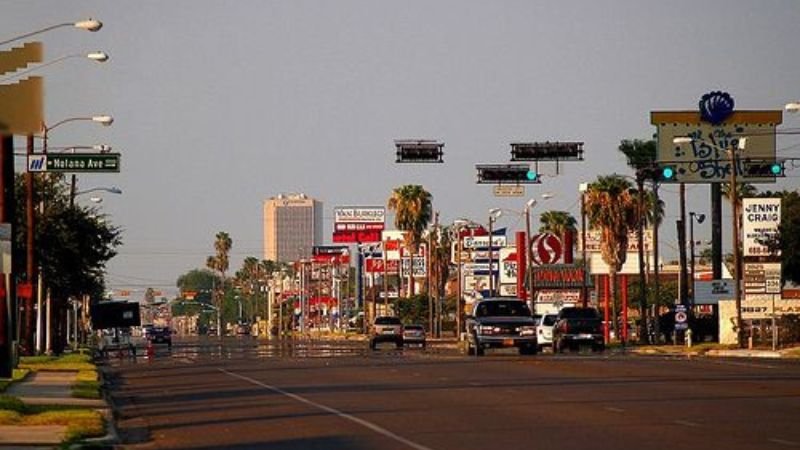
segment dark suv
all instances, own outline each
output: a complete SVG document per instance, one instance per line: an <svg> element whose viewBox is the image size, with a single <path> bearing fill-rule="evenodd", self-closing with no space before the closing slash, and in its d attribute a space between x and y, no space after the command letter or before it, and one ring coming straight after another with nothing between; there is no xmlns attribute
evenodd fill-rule
<svg viewBox="0 0 800 450"><path fill-rule="evenodd" d="M375 350L378 343L385 342L393 342L397 348L402 348L404 343L403 332L403 327L402 323L398 317L386 316L380 316L376 317L372 327L370 339L370 349Z"/></svg>
<svg viewBox="0 0 800 450"><path fill-rule="evenodd" d="M474 306L472 314L468 316L466 321L467 333L468 354L483 355L486 348L517 347L520 354L537 354L537 347L536 326L530 310L524 301L518 299L498 298L479 300Z"/></svg>
<svg viewBox="0 0 800 450"><path fill-rule="evenodd" d="M168 327L153 327L147 336L147 339L154 344L167 344L168 347L171 348L172 342L172 330Z"/></svg>
<svg viewBox="0 0 800 450"><path fill-rule="evenodd" d="M553 329L552 340L554 353L562 352L567 349L576 350L582 345L591 346L592 350L602 352L605 348L602 324L598 311L593 308L565 307L560 310L556 319L556 323Z"/></svg>

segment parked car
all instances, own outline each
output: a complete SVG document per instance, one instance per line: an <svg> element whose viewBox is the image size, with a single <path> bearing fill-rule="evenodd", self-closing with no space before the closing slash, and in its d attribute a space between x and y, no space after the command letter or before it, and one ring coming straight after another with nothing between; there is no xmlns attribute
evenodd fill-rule
<svg viewBox="0 0 800 450"><path fill-rule="evenodd" d="M484 299L476 302L472 312L466 319L468 354L483 356L485 349L492 348L514 347L518 348L520 354L535 354L538 349L535 323L527 304L521 299L495 298L493 299Z"/></svg>
<svg viewBox="0 0 800 450"><path fill-rule="evenodd" d="M251 327L248 323L244 322L239 322L235 327L235 334L238 336L243 336L250 335L251 331Z"/></svg>
<svg viewBox="0 0 800 450"><path fill-rule="evenodd" d="M168 347L171 348L172 342L172 330L168 327L153 327L151 332L148 335L148 339L151 343L156 344L167 344Z"/></svg>
<svg viewBox="0 0 800 450"><path fill-rule="evenodd" d="M536 324L537 334L537 345L540 352L546 347L552 347L553 339L553 329L557 320L557 314L545 314L539 318Z"/></svg>
<svg viewBox="0 0 800 450"><path fill-rule="evenodd" d="M370 337L370 348L376 351L377 344L383 342L393 342L397 348L403 348L404 342L403 331L403 327L402 323L398 317L388 316L379 316L374 319Z"/></svg>
<svg viewBox="0 0 800 450"><path fill-rule="evenodd" d="M593 351L603 351L605 348L602 321L596 309L592 308L571 307L567 307L560 310L558 314L556 324L553 329L553 349L554 353L563 352L565 349L576 350L582 345L590 345Z"/></svg>
<svg viewBox="0 0 800 450"><path fill-rule="evenodd" d="M423 349L426 348L426 334L425 330L423 326L418 324L411 324L403 326L403 337L404 345L420 345Z"/></svg>

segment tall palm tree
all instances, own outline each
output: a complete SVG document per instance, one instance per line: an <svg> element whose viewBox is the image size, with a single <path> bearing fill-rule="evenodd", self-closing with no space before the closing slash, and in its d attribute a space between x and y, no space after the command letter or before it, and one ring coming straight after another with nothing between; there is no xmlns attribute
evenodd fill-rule
<svg viewBox="0 0 800 450"><path fill-rule="evenodd" d="M615 334L619 336L617 330L616 309L617 274L626 260L629 232L638 225L638 204L635 197L636 193L630 182L620 175L599 176L596 181L590 184L586 196L586 211L591 226L600 230L601 236L600 246L602 258L609 265L610 287L610 293L613 303L612 311Z"/></svg>
<svg viewBox="0 0 800 450"><path fill-rule="evenodd" d="M214 256L208 256L206 264L209 269L219 272L220 276L220 285L215 288L215 305L217 308L217 318L218 334L221 338L224 331L222 327L221 318L222 301L226 277L226 273L229 268L229 253L232 246L232 240L227 232L218 232L215 237L214 247L216 252Z"/></svg>
<svg viewBox="0 0 800 450"><path fill-rule="evenodd" d="M645 285L646 272L645 267L644 234L644 229L648 216L655 218L657 214L651 210L649 206L657 206L654 194L649 205L646 198L649 194L645 191L644 183L648 176L648 168L651 168L657 157L657 143L653 140L646 141L636 139L632 140L621 140L618 150L626 156L628 165L636 171L637 199L636 198L637 216L636 227L637 233L639 264L639 306L641 319L640 324L639 336L641 344L646 344L648 339L647 330L647 299ZM660 220L654 221L656 229L660 224Z"/></svg>
<svg viewBox="0 0 800 450"><path fill-rule="evenodd" d="M404 231L404 244L411 255L416 255L422 240L422 234L432 219L432 195L420 185L404 185L394 189L387 205L389 209L395 211L395 217L394 224L397 229ZM413 274L410 270L409 277L409 295L414 295Z"/></svg>
<svg viewBox="0 0 800 450"><path fill-rule="evenodd" d="M577 229L577 220L568 211L559 211L552 210L543 212L540 216L540 224L539 233L550 233L560 237L566 236L566 233L574 233Z"/></svg>

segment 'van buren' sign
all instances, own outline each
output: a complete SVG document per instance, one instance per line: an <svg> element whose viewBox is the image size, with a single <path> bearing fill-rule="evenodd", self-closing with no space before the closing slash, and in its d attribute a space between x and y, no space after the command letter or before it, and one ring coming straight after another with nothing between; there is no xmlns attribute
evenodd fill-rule
<svg viewBox="0 0 800 450"><path fill-rule="evenodd" d="M534 288L573 288L582 287L584 282L585 274L584 268L579 265L546 265L533 268ZM587 280L587 285L590 281L591 280Z"/></svg>

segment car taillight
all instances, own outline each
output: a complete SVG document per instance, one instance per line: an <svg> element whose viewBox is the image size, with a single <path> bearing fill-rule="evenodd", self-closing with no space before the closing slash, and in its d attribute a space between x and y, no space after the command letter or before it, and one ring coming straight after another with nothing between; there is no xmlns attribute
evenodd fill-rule
<svg viewBox="0 0 800 450"><path fill-rule="evenodd" d="M560 329L562 333L567 334L569 331L568 323L567 321L563 321L560 325Z"/></svg>

